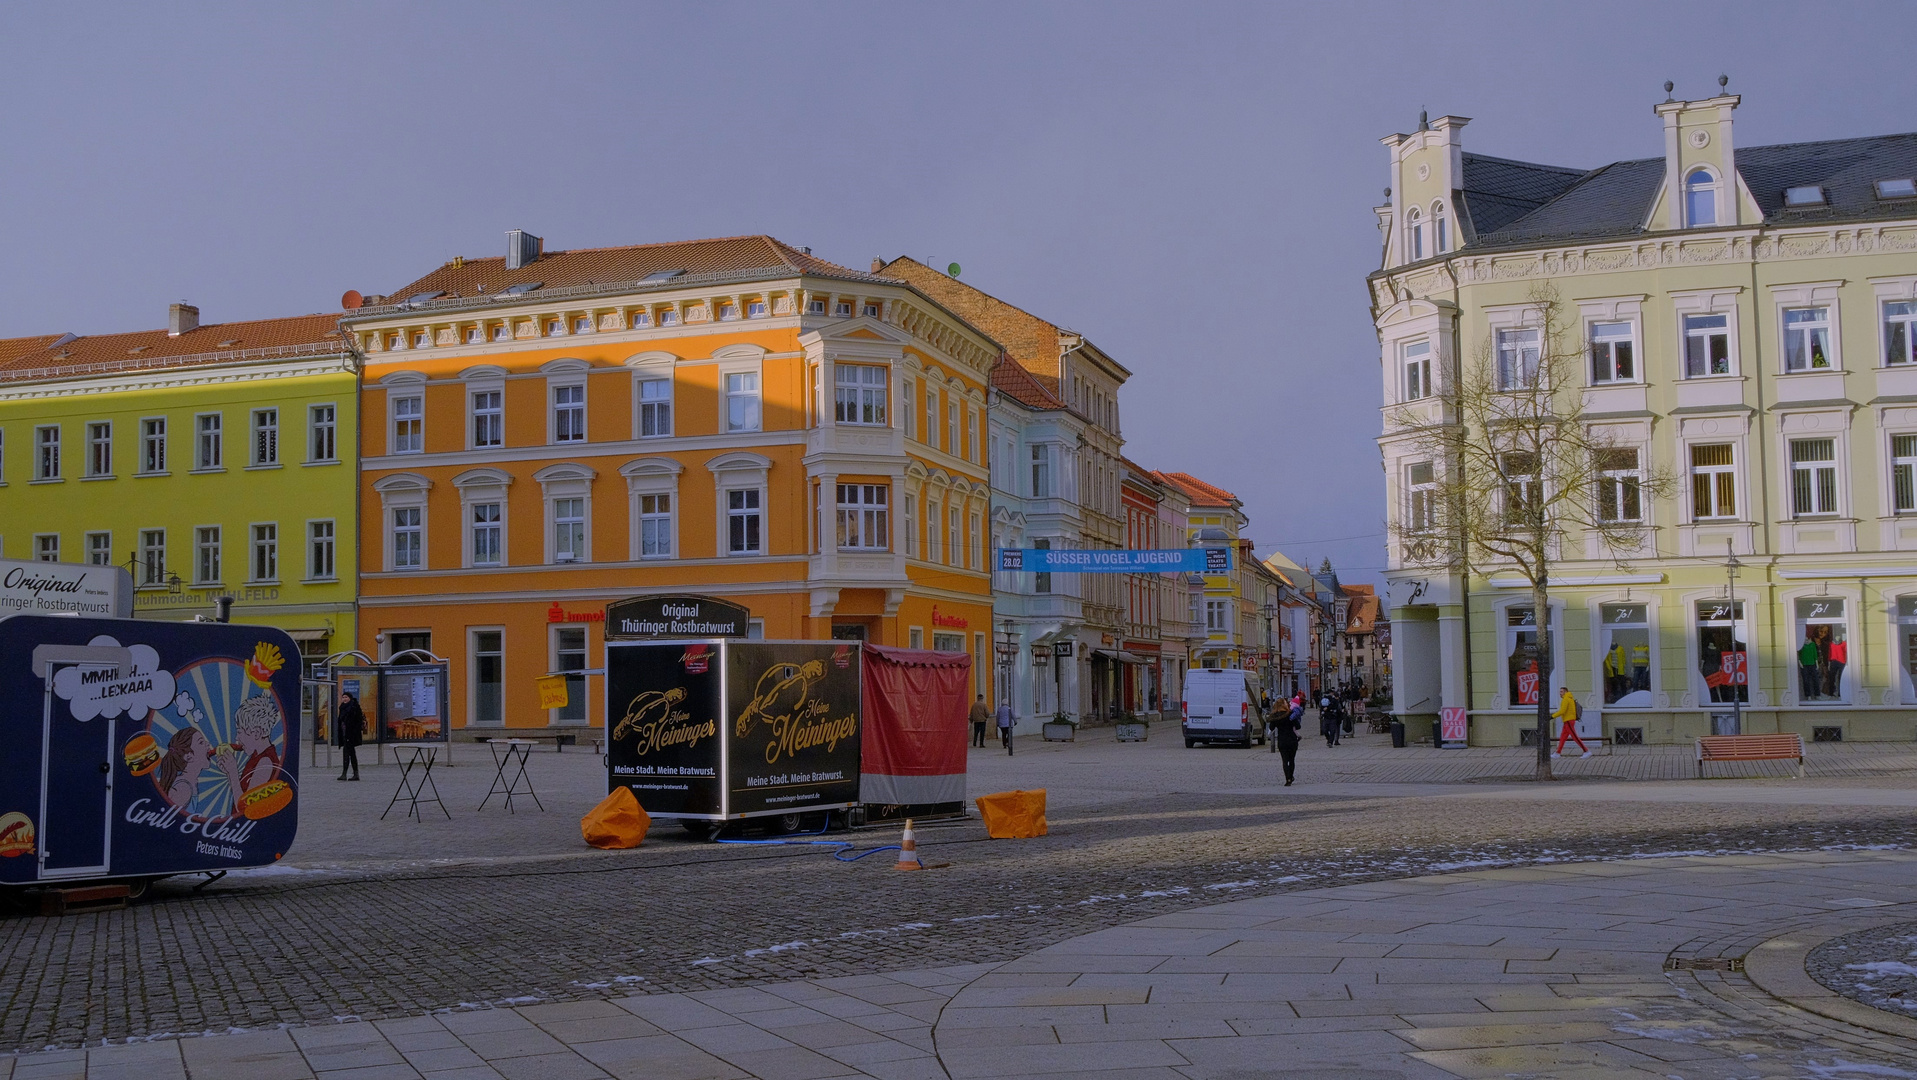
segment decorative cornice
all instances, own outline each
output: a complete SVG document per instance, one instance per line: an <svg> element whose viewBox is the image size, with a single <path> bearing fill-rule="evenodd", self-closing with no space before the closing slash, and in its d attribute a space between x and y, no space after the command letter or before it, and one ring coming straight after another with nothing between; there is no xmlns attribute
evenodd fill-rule
<svg viewBox="0 0 1917 1080"><path fill-rule="evenodd" d="M241 365L200 366L161 369L125 374L62 377L21 384L0 383L0 401L20 401L181 388L353 373L351 358L345 354L334 354L300 362L259 363L251 362Z"/></svg>

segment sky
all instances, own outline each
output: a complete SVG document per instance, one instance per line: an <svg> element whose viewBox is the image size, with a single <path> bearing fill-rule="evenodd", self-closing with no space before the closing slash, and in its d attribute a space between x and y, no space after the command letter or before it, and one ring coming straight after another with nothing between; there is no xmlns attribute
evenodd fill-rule
<svg viewBox="0 0 1917 1080"><path fill-rule="evenodd" d="M1126 454L1149 468L1190 472L1242 498L1261 555L1277 547L1309 566L1329 557L1347 580L1378 581L1384 560L1378 357L1363 278L1379 264L1375 207L1388 180L1383 136L1414 129L1420 109L1475 118L1462 136L1470 151L1581 168L1663 153L1655 105L1668 78L1680 97L1708 98L1728 73L1740 146L1917 130L1917 77L1909 56L1909 3L1015 3L467 3L9 4L0 13L9 59L0 72L0 215L11 253L0 257L0 336L162 327L169 302L193 301L208 322L336 310L345 289L385 294L455 256L503 255L505 229L544 236L548 250L766 233L852 268L907 254L1090 338L1134 373L1120 394Z"/></svg>

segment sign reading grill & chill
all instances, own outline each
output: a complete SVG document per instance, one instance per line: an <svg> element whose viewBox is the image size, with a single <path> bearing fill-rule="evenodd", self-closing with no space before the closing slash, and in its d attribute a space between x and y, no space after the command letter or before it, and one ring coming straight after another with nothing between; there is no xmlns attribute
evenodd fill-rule
<svg viewBox="0 0 1917 1080"><path fill-rule="evenodd" d="M686 594L678 595L634 597L613 602L606 607L605 633L607 640L640 640L658 638L747 637L751 613L744 607L708 596Z"/></svg>

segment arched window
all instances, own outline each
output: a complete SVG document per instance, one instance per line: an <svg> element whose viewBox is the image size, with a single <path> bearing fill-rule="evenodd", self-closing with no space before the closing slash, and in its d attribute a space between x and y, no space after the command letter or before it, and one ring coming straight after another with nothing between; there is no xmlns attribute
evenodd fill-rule
<svg viewBox="0 0 1917 1080"><path fill-rule="evenodd" d="M1444 204L1440 202L1433 205L1431 214L1433 226L1434 254L1445 254L1449 249L1449 238L1448 221L1445 211Z"/></svg>
<svg viewBox="0 0 1917 1080"><path fill-rule="evenodd" d="M1420 261L1424 256L1424 226L1422 217L1417 209L1409 211L1407 220L1408 230L1408 261Z"/></svg>
<svg viewBox="0 0 1917 1080"><path fill-rule="evenodd" d="M1691 228L1717 224L1717 179L1711 171L1705 168L1700 168L1691 172L1686 178L1685 187L1686 225Z"/></svg>

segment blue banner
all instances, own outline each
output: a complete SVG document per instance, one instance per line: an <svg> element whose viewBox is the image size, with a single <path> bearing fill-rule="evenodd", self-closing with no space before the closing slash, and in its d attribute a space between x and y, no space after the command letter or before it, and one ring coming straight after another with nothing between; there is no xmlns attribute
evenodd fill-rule
<svg viewBox="0 0 1917 1080"><path fill-rule="evenodd" d="M1231 570L1230 552L1227 547L1176 549L998 549L998 570L1017 572L1104 573L1166 573L1225 574Z"/></svg>

